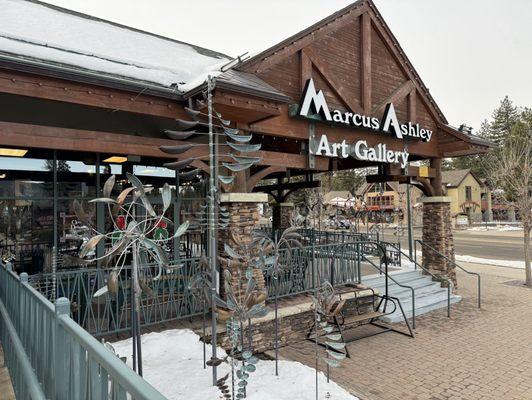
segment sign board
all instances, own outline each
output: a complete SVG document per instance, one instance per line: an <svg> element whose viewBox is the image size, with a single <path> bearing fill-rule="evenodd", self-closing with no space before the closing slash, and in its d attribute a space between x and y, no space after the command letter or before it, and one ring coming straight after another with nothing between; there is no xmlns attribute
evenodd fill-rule
<svg viewBox="0 0 532 400"><path fill-rule="evenodd" d="M465 215L458 215L456 218L456 225L459 226L465 226L469 225L469 220L467 216Z"/></svg>
<svg viewBox="0 0 532 400"><path fill-rule="evenodd" d="M398 119L392 103L387 104L382 119L351 112L343 112L339 110L330 110L322 90L316 90L313 79L309 79L306 83L301 102L295 115L314 120L319 119L324 122L365 129L375 133L392 135L401 140L411 139L429 142L433 135L433 131L422 127L409 121L401 124ZM367 140L360 140L355 143L348 143L345 139L339 143L330 142L326 134L318 134L313 126L309 136L309 164L312 159L311 155L316 155L339 158L353 157L360 160L396 164L403 168L407 168L409 155L406 144L403 151L390 150L385 143L379 143L374 147L369 147Z"/></svg>

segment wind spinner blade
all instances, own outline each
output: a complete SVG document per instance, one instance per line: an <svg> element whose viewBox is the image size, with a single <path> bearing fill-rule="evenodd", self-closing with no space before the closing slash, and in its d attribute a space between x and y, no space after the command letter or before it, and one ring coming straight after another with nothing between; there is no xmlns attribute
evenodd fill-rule
<svg viewBox="0 0 532 400"><path fill-rule="evenodd" d="M234 179L234 176L226 176L218 175L218 179L224 184L229 184L233 183Z"/></svg>
<svg viewBox="0 0 532 400"><path fill-rule="evenodd" d="M194 144L186 143L188 144L184 144L171 146L164 145L159 147L160 150L168 154L181 154L194 147Z"/></svg>
<svg viewBox="0 0 532 400"><path fill-rule="evenodd" d="M182 179L187 180L195 177L200 173L200 169L194 169L194 170L187 172L183 172L179 174L179 178Z"/></svg>
<svg viewBox="0 0 532 400"><path fill-rule="evenodd" d="M193 129L197 127L207 127L206 123L202 123L197 121L190 121L186 120L176 119L176 129L179 130L188 130Z"/></svg>
<svg viewBox="0 0 532 400"><path fill-rule="evenodd" d="M175 170L179 170L186 167L186 166L190 165L190 163L194 161L194 158L189 158L184 160L168 163L163 164L163 166L169 169Z"/></svg>
<svg viewBox="0 0 532 400"><path fill-rule="evenodd" d="M165 130L166 135L171 139L176 140L185 140L194 135L198 133L195 131L183 131Z"/></svg>
<svg viewBox="0 0 532 400"><path fill-rule="evenodd" d="M237 172L242 171L252 166L254 164L249 162L247 163L238 163L230 164L232 163L223 162L222 165L230 170L234 172Z"/></svg>
<svg viewBox="0 0 532 400"><path fill-rule="evenodd" d="M217 118L223 125L227 126L231 124L231 121L223 119L221 113L217 112L215 112L215 114Z"/></svg>
<svg viewBox="0 0 532 400"><path fill-rule="evenodd" d="M241 143L245 143L249 142L252 138L252 135L242 135L234 134L227 131L229 130L224 130L224 133L231 139L237 142Z"/></svg>
<svg viewBox="0 0 532 400"><path fill-rule="evenodd" d="M260 150L261 146L261 144L240 144L228 142L225 143L233 149L240 152L254 152Z"/></svg>
<svg viewBox="0 0 532 400"><path fill-rule="evenodd" d="M201 112L197 110L194 110L188 107L185 107L184 109L187 114L188 115L193 119L196 121L200 121Z"/></svg>
<svg viewBox="0 0 532 400"><path fill-rule="evenodd" d="M242 156L235 155L231 153L230 156L238 163L251 163L255 164L259 162L262 158L262 157Z"/></svg>

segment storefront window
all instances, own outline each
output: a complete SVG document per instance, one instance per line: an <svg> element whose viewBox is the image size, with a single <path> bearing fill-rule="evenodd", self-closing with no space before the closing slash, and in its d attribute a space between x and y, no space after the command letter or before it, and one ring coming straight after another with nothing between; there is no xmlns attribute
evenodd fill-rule
<svg viewBox="0 0 532 400"><path fill-rule="evenodd" d="M107 208L102 204L91 203L90 200L101 195L101 190L106 181L111 175L115 175L116 181L112 196L116 197L129 184L125 172L131 172L139 176L144 184L154 188L148 195L155 209L159 212L162 205L160 189L165 183L171 186L174 199L176 191L176 183L175 172L158 166L135 165L131 162L112 164L100 161L98 154L54 151L35 149L29 151L25 158L0 157L0 255L4 256L11 255L16 272L27 272L31 274L51 271L52 252L55 247L59 264L58 269L82 267L74 262L81 246L93 233L79 223L73 209L75 199L81 203L93 227L102 232L107 232L113 228ZM181 220L186 218L187 203L182 209L180 204L176 206L172 203L165 215L171 220ZM172 234L173 225L166 222L158 228L158 234ZM97 254L102 254L105 250L103 242L96 250ZM171 254L174 246L170 244L167 250Z"/></svg>

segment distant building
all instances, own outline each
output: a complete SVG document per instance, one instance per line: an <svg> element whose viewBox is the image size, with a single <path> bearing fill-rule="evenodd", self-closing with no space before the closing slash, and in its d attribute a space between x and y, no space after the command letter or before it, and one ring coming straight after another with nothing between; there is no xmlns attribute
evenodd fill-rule
<svg viewBox="0 0 532 400"><path fill-rule="evenodd" d="M445 196L451 197L451 214L456 225L475 222L492 219L487 216L491 213L491 194L488 187L468 169L442 171L442 180Z"/></svg>
<svg viewBox="0 0 532 400"><path fill-rule="evenodd" d="M497 214L495 219L507 219L507 207L501 204L494 204L492 210L492 193L489 188L468 169L442 171L442 180L444 195L451 198L451 214L455 225L468 224L475 222L489 221L493 220L493 213ZM357 207L365 207L370 213L370 219L397 223L406 209L406 184L400 184L396 182L388 182L386 183L366 183L359 187L355 194L357 199ZM411 199L414 210L421 207L422 192L412 185ZM421 222L415 220L418 213L414 212L414 224Z"/></svg>
<svg viewBox="0 0 532 400"><path fill-rule="evenodd" d="M358 188L355 194L357 199L357 208L367 210L370 221L379 222L392 222L397 223L405 216L406 210L406 193L407 185L396 182L389 182L385 183L365 183ZM421 206L420 201L423 193L417 188L411 185L411 198L412 204L416 209L416 205ZM414 224L421 223L421 214L418 222L414 216ZM420 213L413 213L416 215Z"/></svg>

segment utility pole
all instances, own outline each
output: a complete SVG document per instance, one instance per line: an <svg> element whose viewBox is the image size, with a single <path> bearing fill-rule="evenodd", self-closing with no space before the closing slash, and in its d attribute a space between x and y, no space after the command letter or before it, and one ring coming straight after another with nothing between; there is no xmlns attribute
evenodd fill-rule
<svg viewBox="0 0 532 400"><path fill-rule="evenodd" d="M211 306L212 310L211 317L211 333L212 358L215 359L217 355L217 323L215 311L215 303L217 292L218 280L216 264L216 222L215 218L216 212L216 175L215 145L212 112L213 114L212 97L213 81L211 76L209 75L207 80L208 112L209 138L209 154L210 172L209 183L208 206L208 245L209 264L211 275ZM213 386L216 386L217 380L217 368L214 364L212 367Z"/></svg>

